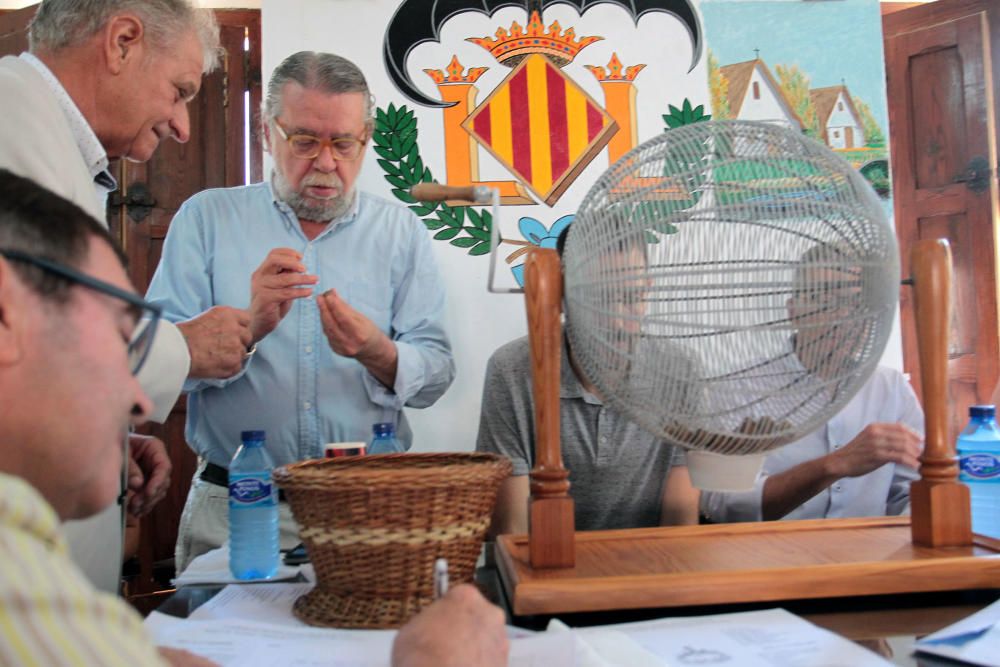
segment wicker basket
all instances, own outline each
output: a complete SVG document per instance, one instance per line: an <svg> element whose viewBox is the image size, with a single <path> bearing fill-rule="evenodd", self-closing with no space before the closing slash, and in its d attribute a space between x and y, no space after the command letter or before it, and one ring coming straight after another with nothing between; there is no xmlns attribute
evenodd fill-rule
<svg viewBox="0 0 1000 667"><path fill-rule="evenodd" d="M506 458L486 453L444 453L436 454L390 454L307 461L275 469L274 478L285 492L317 576L317 587L296 601L293 613L310 625L361 628L398 628L433 599L433 568L436 558L447 558L451 582L471 582L500 484L511 472L511 463Z"/></svg>

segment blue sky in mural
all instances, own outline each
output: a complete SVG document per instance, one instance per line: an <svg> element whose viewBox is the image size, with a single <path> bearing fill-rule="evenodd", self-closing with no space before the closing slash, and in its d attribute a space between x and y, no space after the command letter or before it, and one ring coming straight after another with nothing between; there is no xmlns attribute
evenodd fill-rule
<svg viewBox="0 0 1000 667"><path fill-rule="evenodd" d="M839 85L844 78L851 94L859 97L867 103L886 136L888 132L881 22L878 0L840 0L836 1L798 0L700 0L707 45L722 66L755 59L754 48L774 74L776 64L797 65L809 77L812 88Z"/></svg>

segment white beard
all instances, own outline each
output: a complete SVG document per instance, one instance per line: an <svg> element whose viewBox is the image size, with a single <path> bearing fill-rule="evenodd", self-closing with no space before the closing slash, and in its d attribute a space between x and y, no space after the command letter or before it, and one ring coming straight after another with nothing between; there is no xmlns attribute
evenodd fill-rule
<svg viewBox="0 0 1000 667"><path fill-rule="evenodd" d="M349 192L342 192L340 195L324 201L309 198L294 190L277 167L273 169L272 176L272 184L279 199L287 204L291 208L298 218L315 222L328 222L345 214L351 208L356 194L353 189ZM335 182L334 187L342 188L342 182L334 175ZM303 188L309 185L319 185L306 180L301 184Z"/></svg>

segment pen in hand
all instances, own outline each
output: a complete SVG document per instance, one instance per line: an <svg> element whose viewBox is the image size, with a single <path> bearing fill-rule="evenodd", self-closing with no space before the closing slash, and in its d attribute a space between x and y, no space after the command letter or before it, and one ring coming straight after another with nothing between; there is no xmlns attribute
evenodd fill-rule
<svg viewBox="0 0 1000 667"><path fill-rule="evenodd" d="M449 586L448 569L447 559L440 558L435 561L433 574L434 584L434 600L442 598L447 594Z"/></svg>

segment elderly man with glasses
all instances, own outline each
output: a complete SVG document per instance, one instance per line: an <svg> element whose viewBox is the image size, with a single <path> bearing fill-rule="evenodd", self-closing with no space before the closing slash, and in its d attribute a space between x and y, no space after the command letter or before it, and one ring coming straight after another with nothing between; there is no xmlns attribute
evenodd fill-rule
<svg viewBox="0 0 1000 667"><path fill-rule="evenodd" d="M43 0L29 28L29 52L0 59L0 97L6 101L0 131L0 166L64 195L99 221L105 220L105 195L118 187L109 169L109 160L121 158L139 162L149 160L161 142L170 139L186 143L191 131L187 105L200 88L202 75L217 64L218 30L211 13L188 0ZM140 380L154 404L151 420L163 422L176 401L185 377L227 377L240 368L249 338L248 316L233 308L215 308L187 321L160 325ZM115 592L120 582L122 511L111 506L101 516L67 527L74 558L101 588ZM128 509L135 517L146 513L164 496L169 485L171 465L163 443L156 438L131 435Z"/></svg>
<svg viewBox="0 0 1000 667"><path fill-rule="evenodd" d="M182 518L175 556L179 572L194 557L223 543L228 535L227 467L238 446L240 430L264 428L271 457L279 465L322 455L325 442L369 440L373 423L396 422L399 439L408 447L412 436L401 408L424 408L434 403L450 385L455 371L449 342L443 328L444 294L424 225L408 209L356 190L355 184L373 125L373 101L362 72L347 59L327 53L301 52L288 57L273 73L261 108L265 147L275 159L270 181L252 186L205 191L186 201L173 220L147 297L163 308L166 320L184 320L219 304L249 309L253 351L239 372L223 380L189 381L186 438L201 460ZM283 547L295 545L297 530L285 505L281 509Z"/></svg>

